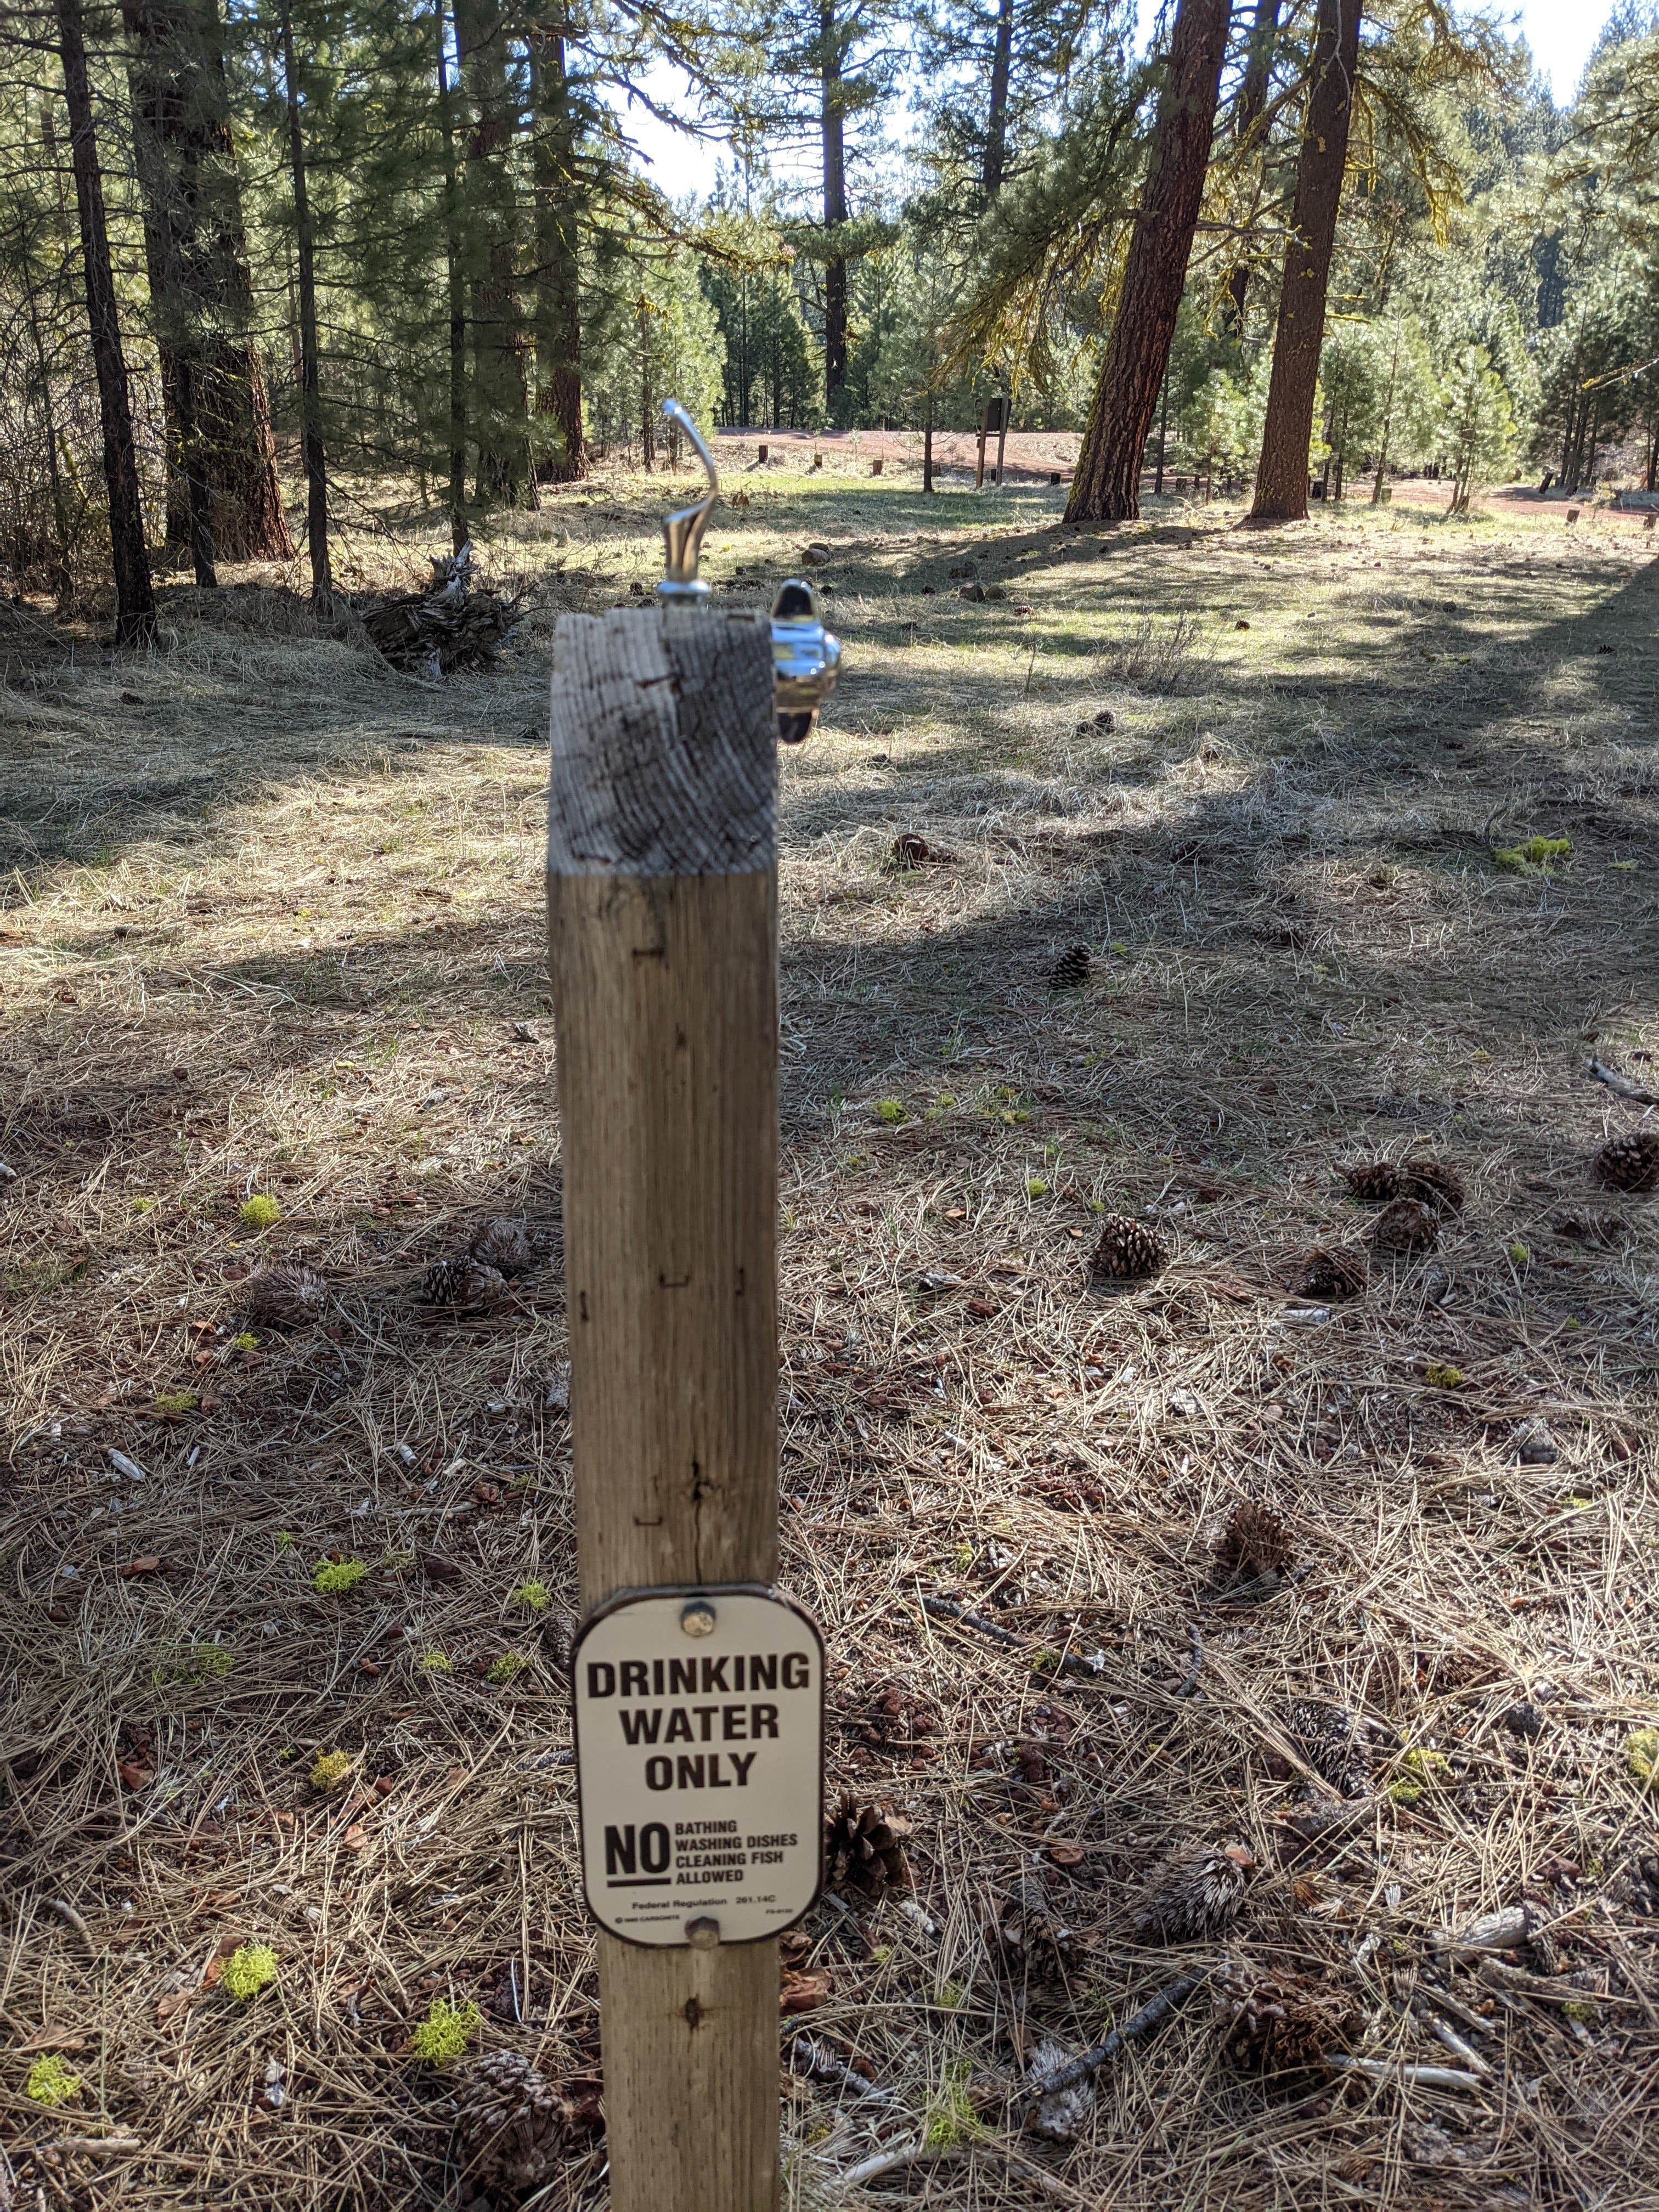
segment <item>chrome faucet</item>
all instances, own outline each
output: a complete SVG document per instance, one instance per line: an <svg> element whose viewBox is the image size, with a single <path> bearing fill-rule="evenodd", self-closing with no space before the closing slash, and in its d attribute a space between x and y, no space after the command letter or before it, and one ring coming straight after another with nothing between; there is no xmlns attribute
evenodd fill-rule
<svg viewBox="0 0 1659 2212"><path fill-rule="evenodd" d="M842 653L841 641L823 628L813 588L802 579L788 579L781 586L771 611L771 635L775 675L775 702L779 742L795 744L811 736L820 708L836 684ZM699 501L671 513L665 520L665 573L656 591L665 603L692 603L708 597L710 587L698 574L702 538L720 486L711 453L687 410L676 398L662 402L662 416L684 433L708 474L708 489Z"/></svg>

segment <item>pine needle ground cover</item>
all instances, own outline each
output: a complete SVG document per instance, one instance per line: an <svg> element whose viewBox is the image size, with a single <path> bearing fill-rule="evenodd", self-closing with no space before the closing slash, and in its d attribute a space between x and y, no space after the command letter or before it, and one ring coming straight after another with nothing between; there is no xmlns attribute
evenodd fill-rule
<svg viewBox="0 0 1659 2212"><path fill-rule="evenodd" d="M1218 507L1071 538L1047 489L923 501L910 480L768 478L718 520L708 572L757 604L817 540L848 672L827 730L784 765L782 1517L787 1583L821 1614L833 1658L830 1789L903 1824L909 1884L823 1905L785 1961L779 2072L792 2205L1235 2207L1656 2205L1653 2085L1659 2050L1655 1451L1656 1200L1594 1182L1589 1159L1643 1115L1577 1072L1589 1051L1638 1079L1659 1041L1659 795L1652 565L1611 532L1346 512L1257 537ZM559 609L609 605L654 577L660 479L564 494L485 546L489 567L531 580L526 628L494 670L429 689L310 629L269 573L209 604L164 593L170 651L112 665L85 644L12 662L4 710L4 1374L0 2198L52 2206L416 2207L513 2202L453 2131L481 2051L533 2063L536 2204L602 2203L596 1995L578 1894L563 1650L574 1607L559 1194L540 889L546 654ZM1343 1170L1434 1158L1468 1187L1427 1250L1378 1251ZM532 1262L478 1311L421 1301L423 1278L499 1218L522 1222ZM1185 2001L1072 2090L1063 2141L1026 2127L1034 2087L1178 1984ZM1170 1253L1150 1279L1102 1284L1088 1263L1107 1214L1142 1221ZM1290 1717L1303 1704L1337 1712L1358 1781L1335 1796ZM435 537L392 519L347 583L393 589ZM1355 1254L1364 1287L1338 1302L1286 1293L1311 1248ZM1148 1912L1197 1863L1226 1875L1226 1911ZM325 1283L321 1310L247 1291L262 1270L303 1265ZM1226 1536L1247 1499L1277 1516L1268 1572ZM1538 836L1571 849L1533 876L1492 860ZM1087 980L1050 990L1056 958L1081 944Z"/></svg>

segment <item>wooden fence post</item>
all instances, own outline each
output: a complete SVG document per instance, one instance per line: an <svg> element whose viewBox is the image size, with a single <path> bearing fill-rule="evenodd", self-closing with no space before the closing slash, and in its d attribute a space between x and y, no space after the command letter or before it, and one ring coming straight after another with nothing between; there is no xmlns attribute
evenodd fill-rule
<svg viewBox="0 0 1659 2212"><path fill-rule="evenodd" d="M547 902L563 1144L565 1242L580 1594L585 1611L626 1588L771 1582L775 1568L776 915L774 665L769 620L756 612L672 605L560 621L552 700ZM612 2212L770 2212L780 2197L776 1941L644 1949L602 1931L597 1939Z"/></svg>

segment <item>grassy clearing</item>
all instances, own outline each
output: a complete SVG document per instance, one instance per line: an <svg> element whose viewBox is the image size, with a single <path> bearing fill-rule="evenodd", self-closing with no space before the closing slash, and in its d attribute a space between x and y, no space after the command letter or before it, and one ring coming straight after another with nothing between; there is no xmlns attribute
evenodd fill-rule
<svg viewBox="0 0 1659 2212"><path fill-rule="evenodd" d="M1627 537L1516 519L1449 526L1403 504L1258 537L1169 501L1146 527L1072 537L1047 489L922 500L911 480L766 475L718 517L705 573L757 603L817 540L848 669L830 727L783 765L784 1505L787 1579L823 1617L836 1661L831 1781L907 1814L923 1914L815 1915L809 1963L830 1990L799 2029L868 2064L887 2100L785 2074L791 2203L1161 2206L1653 2204L1659 1803L1630 1744L1656 1722L1655 1203L1594 1190L1589 1154L1640 1116L1575 1072L1589 1048L1635 1073L1659 1043L1656 570ZM388 2207L465 2201L447 2146L454 2014L564 2079L591 2072L599 2040L558 1663L574 1599L541 885L545 662L558 611L611 605L656 575L661 483L615 481L503 530L488 558L538 581L524 644L490 676L426 688L312 630L267 575L206 609L167 594L168 651L139 662L9 634L0 744L4 1031L5 1570L0 2118L21 2203ZM1492 2069L1477 2091L1239 2073L1202 1997L1113 2073L1072 2149L1009 2136L997 2087L1044 2036L1080 2047L1215 1946L1150 1948L1133 1929L1135 1885L1171 1843L1241 1841L1261 1861L1228 1954L1243 1978L1293 1966L1358 2007L1359 2056L1457 2066L1433 2030L1437 1990ZM1432 1255L1370 1267L1364 1297L1309 1323L1283 1287L1304 1247L1363 1239L1335 1164L1428 1146L1468 1178L1469 1201ZM1376 1724L1377 1798L1352 1831L1304 1849L1283 1709L1292 1695L1341 1700ZM544 1263L489 1322L433 1322L411 1296L422 1267L497 1212L526 1212ZM1240 1498L1271 1500L1295 1527L1297 1567L1254 1604L1217 1593L1209 1547ZM309 1261L331 1283L325 1318L291 1333L245 1328L238 1287L266 1254ZM1176 1256L1150 1287L1103 1299L1084 1266L1102 1212L1152 1217ZM1026 1987L996 1931L1024 1871L1082 1943L1063 1976ZM1549 1929L1515 1981L1436 1950L1437 1932L1525 1900ZM347 548L360 586L407 575L434 532L398 518ZM603 2154L581 2148L540 2203L600 2202ZM842 2191L835 2177L911 2142L951 2155ZM921 1608L953 1595L1024 1641L1022 1654ZM55 2053L80 2086L57 2105L26 2094L35 2057ZM1055 995L1045 973L1080 942L1091 979ZM1516 1459L1527 1420L1547 1421L1559 1457ZM1496 863L1537 837L1570 842L1545 865ZM1543 1717L1534 1740L1502 1724L1522 1698Z"/></svg>

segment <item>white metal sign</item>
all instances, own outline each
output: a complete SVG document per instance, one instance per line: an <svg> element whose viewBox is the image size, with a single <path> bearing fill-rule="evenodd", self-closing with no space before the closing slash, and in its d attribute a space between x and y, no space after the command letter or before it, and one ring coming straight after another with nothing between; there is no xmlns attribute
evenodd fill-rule
<svg viewBox="0 0 1659 2212"><path fill-rule="evenodd" d="M608 1930L637 1944L660 1946L743 1942L777 1935L804 1916L819 1893L822 1855L823 1650L817 1628L797 1605L757 1585L625 1595L599 1611L581 1628L572 1655L573 1694L585 1892L591 1911Z"/></svg>

